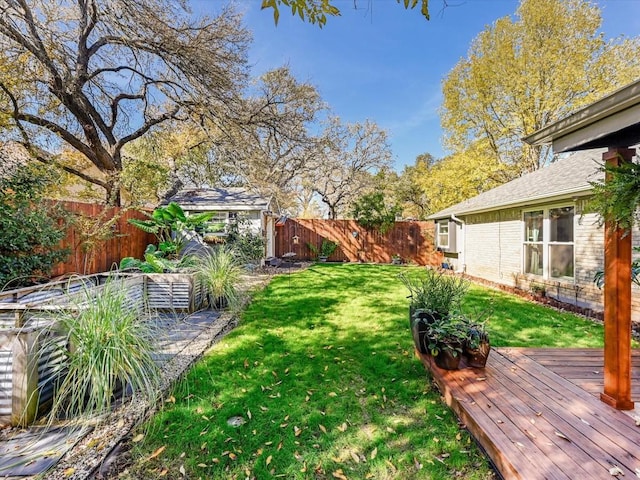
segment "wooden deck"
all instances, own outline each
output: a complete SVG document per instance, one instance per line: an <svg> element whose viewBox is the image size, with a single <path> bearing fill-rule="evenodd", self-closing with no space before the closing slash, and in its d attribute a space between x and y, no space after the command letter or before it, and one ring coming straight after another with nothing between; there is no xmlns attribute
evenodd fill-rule
<svg viewBox="0 0 640 480"><path fill-rule="evenodd" d="M423 363L430 370L447 403L457 414L491 459L504 479L602 479L623 478L621 473L616 478L616 468L624 472L625 478L638 478L640 474L640 429L631 415L611 408L598 399L602 388L603 351L599 349L537 349L501 348L492 350L486 369L465 368L454 371L439 370L428 356L418 354ZM634 400L640 402L640 352L633 352Z"/></svg>

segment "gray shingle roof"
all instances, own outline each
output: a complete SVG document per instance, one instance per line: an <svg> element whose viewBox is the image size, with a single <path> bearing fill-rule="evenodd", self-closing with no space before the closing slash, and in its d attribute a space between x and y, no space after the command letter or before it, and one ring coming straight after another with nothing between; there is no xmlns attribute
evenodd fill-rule
<svg viewBox="0 0 640 480"><path fill-rule="evenodd" d="M603 180L603 173L599 171L599 167L602 163L602 154L606 149L596 149L572 153L565 158L560 159L546 167L525 175L514 180L433 214L428 218L436 219L485 211L495 210L528 203L541 202L550 199L567 197L579 194L587 194L591 189L589 182Z"/></svg>
<svg viewBox="0 0 640 480"><path fill-rule="evenodd" d="M267 199L251 192L244 188L236 187L230 187L228 188L216 188L186 189L180 191L166 201L169 202L176 202L185 210L226 210L230 211L249 210L268 210L270 201Z"/></svg>

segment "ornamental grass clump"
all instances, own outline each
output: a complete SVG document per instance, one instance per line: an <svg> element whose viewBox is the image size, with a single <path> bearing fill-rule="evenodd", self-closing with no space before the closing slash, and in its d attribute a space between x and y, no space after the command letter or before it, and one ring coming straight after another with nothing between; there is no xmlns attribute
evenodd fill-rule
<svg viewBox="0 0 640 480"><path fill-rule="evenodd" d="M403 273L399 275L401 281L409 291L410 305L414 311L420 310L438 317L446 317L452 312L458 311L460 307L460 303L468 289L470 283L463 278L449 274L444 271L439 271L432 269L426 269L419 275L414 275L410 276Z"/></svg>
<svg viewBox="0 0 640 480"><path fill-rule="evenodd" d="M109 411L113 402L130 391L133 396L140 395L153 401L159 392L160 378L159 370L153 359L154 349L152 343L154 330L150 322L143 319L141 305L129 297L125 283L120 280L109 279L97 292L88 289L82 293L80 301L73 307L57 314L52 328L55 332L56 344L65 346L65 367L57 385L50 415L51 420L61 417L69 418L86 415L103 413ZM65 341L60 342L61 335Z"/></svg>
<svg viewBox="0 0 640 480"><path fill-rule="evenodd" d="M196 268L197 275L201 278L206 288L209 299L209 304L216 307L221 307L228 306L233 310L240 304L240 298L237 286L243 270L238 263L238 261L231 249L222 246L215 249L200 259L200 263Z"/></svg>

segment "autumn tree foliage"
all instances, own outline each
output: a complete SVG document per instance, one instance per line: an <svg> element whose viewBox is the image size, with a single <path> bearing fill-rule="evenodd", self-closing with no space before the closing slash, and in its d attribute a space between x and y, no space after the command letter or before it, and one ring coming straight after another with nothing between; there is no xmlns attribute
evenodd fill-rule
<svg viewBox="0 0 640 480"><path fill-rule="evenodd" d="M638 38L606 40L600 32L601 14L597 5L585 0L523 0L513 17L500 18L476 37L466 58L462 59L447 76L443 83L444 100L441 114L442 124L446 132L447 145L455 152L462 152L473 142L482 140L487 142L496 160L505 165L516 166L517 174L536 170L552 160L549 146L527 146L521 139L636 78L640 75L639 42Z"/></svg>

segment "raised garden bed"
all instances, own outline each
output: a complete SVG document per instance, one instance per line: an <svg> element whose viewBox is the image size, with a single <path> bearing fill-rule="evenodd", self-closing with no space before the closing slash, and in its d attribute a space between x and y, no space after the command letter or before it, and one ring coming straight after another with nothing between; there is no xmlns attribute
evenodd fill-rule
<svg viewBox="0 0 640 480"><path fill-rule="evenodd" d="M153 274L144 274L145 290L148 308L158 310L176 310L193 312L199 309L203 306L205 297L205 291L203 283L196 274L176 273L167 274L155 273Z"/></svg>
<svg viewBox="0 0 640 480"><path fill-rule="evenodd" d="M100 274L87 276L4 292L0 292L0 425L27 425L49 409L53 396L54 381L64 368L64 356L47 333L55 319L55 311L82 308L82 303L100 290L111 274ZM202 307L205 295L202 283L194 274L118 274L119 279L124 282L131 308L139 310L141 319L153 310L194 311Z"/></svg>

